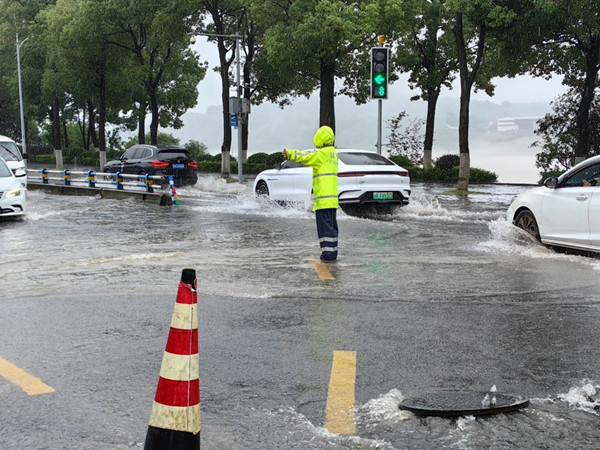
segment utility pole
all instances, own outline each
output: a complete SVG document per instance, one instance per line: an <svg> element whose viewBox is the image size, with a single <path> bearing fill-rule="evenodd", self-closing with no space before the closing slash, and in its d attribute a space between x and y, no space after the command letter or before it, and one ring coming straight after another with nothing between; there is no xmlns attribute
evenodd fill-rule
<svg viewBox="0 0 600 450"><path fill-rule="evenodd" d="M26 165L28 156L27 152L26 135L24 115L24 108L22 88L21 74L20 55L20 47L30 38L26 38L19 43L19 36L16 32L16 44L17 58L18 80L19 103L20 105L20 117L22 137L21 141L23 150L23 158Z"/></svg>

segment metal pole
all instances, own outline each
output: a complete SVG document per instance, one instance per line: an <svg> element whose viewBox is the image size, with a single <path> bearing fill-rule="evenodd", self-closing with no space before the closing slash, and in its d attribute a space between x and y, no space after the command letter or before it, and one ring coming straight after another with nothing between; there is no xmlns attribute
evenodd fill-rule
<svg viewBox="0 0 600 450"><path fill-rule="evenodd" d="M382 101L380 98L378 101L378 122L377 143L377 153L381 155L382 145L381 141L382 135Z"/></svg>
<svg viewBox="0 0 600 450"><path fill-rule="evenodd" d="M238 126L238 182L241 183L243 182L243 161L242 138L242 128L243 124L242 117L242 101L241 78L241 71L240 38L242 37L236 34L236 53L237 75L237 92L239 109Z"/></svg>
<svg viewBox="0 0 600 450"><path fill-rule="evenodd" d="M20 113L21 128L22 136L22 140L23 154L25 165L27 162L27 153L26 136L24 114L24 109L22 89L21 75L20 56L20 48L29 38L24 39L20 44L18 34L16 33L17 60L17 61L18 71L18 89L19 93Z"/></svg>

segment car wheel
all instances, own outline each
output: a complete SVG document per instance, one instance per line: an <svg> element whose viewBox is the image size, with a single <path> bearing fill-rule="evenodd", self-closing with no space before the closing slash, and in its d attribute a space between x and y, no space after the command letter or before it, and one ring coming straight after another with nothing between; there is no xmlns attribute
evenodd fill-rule
<svg viewBox="0 0 600 450"><path fill-rule="evenodd" d="M530 210L522 210L516 217L514 221L514 225L522 229L537 239L535 240L541 241L538 225L536 220L533 214Z"/></svg>
<svg viewBox="0 0 600 450"><path fill-rule="evenodd" d="M255 191L256 195L260 197L269 197L269 190L267 185L264 181L260 181L257 185Z"/></svg>

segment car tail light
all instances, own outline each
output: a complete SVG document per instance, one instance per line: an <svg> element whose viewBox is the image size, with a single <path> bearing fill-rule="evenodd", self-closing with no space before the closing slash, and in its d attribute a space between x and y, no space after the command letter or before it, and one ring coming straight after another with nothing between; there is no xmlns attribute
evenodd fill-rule
<svg viewBox="0 0 600 450"><path fill-rule="evenodd" d="M197 162L195 161L191 161L193 162L189 162L187 165L192 168L197 169Z"/></svg>
<svg viewBox="0 0 600 450"><path fill-rule="evenodd" d="M164 161L157 160L153 160L155 161L152 161L152 166L155 168L165 168L169 166L169 163Z"/></svg>
<svg viewBox="0 0 600 450"><path fill-rule="evenodd" d="M395 175L404 177L408 176L408 172L406 171L391 172L379 171L371 171L369 172L342 172L338 173L338 177L360 177L368 175Z"/></svg>

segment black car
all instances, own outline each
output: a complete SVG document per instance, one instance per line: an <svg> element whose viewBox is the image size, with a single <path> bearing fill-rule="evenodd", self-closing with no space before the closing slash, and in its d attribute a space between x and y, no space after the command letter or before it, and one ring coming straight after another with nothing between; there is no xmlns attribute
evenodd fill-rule
<svg viewBox="0 0 600 450"><path fill-rule="evenodd" d="M109 173L139 174L160 175L165 177L173 176L175 186L194 185L197 183L197 164L186 149L178 146L159 146L140 144L131 147L117 160L110 161L104 166L103 171Z"/></svg>

